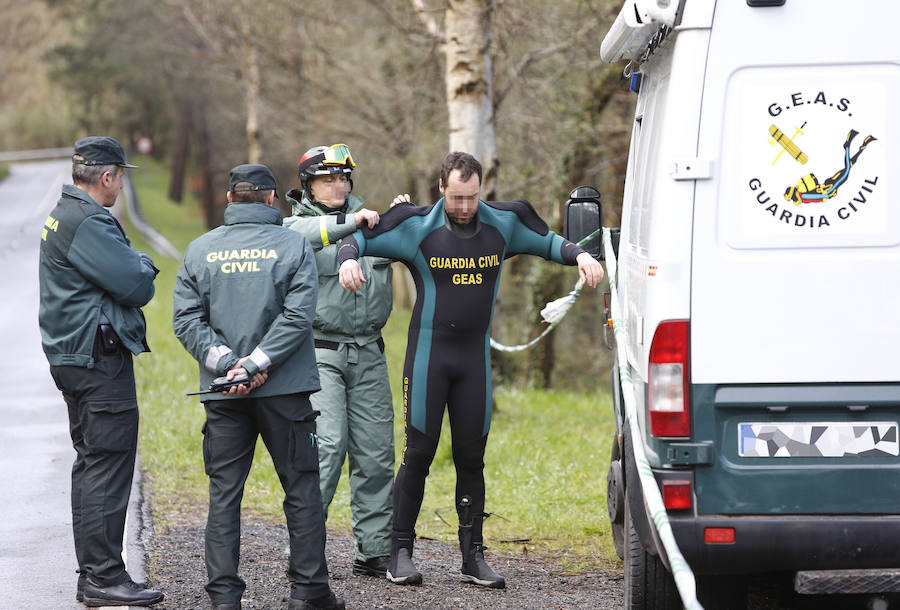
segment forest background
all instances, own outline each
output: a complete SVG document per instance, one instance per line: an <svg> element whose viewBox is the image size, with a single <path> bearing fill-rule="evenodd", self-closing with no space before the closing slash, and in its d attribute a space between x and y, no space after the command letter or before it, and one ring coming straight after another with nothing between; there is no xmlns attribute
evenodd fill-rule
<svg viewBox="0 0 900 610"><path fill-rule="evenodd" d="M354 191L376 209L385 210L394 194L407 191L422 206L436 201L440 160L450 149L471 151L486 166L483 199L528 199L556 232L562 232L563 208L568 192L577 185L594 184L603 196L605 226L618 226L633 106L621 68L600 63L599 45L618 9L619 0L345 0L340 3L287 0L35 0L28 2L0 0L0 50L5 58L0 65L0 151L67 146L84 135L114 135L132 151L140 138L151 138L153 156L170 170L169 199L182 202L186 190L195 194L207 227L221 224L228 169L241 162L263 162L274 169L283 193L296 185L296 162L305 150L317 144L347 143L357 161ZM602 290L585 291L564 322L537 346L519 355L495 355L495 382L518 386L590 389L607 384L612 354L603 346ZM492 336L505 345L522 344L541 331L540 308L571 290L577 276L575 269L545 264L532 257L516 257L506 264ZM401 290L399 305L409 305Z"/></svg>

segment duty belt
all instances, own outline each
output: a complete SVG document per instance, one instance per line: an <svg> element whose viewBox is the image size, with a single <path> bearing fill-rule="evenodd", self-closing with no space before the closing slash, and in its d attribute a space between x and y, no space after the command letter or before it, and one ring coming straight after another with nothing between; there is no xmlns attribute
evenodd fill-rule
<svg viewBox="0 0 900 610"><path fill-rule="evenodd" d="M314 344L315 348L334 350L338 350L341 344L339 342L321 339L314 339ZM383 353L385 348L385 344L383 338L379 337L376 342L381 352Z"/></svg>

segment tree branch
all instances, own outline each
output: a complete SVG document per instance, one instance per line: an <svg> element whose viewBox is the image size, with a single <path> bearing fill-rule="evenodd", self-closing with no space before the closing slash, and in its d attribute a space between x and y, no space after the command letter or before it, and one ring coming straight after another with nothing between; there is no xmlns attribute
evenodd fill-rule
<svg viewBox="0 0 900 610"><path fill-rule="evenodd" d="M507 84L501 91L495 94L494 99L494 104L495 112L500 106L507 95L518 80L531 64L539 60L554 54L568 49L580 43L584 35L598 25L598 19L595 17L586 24L574 35L561 43L533 51L524 56L510 72Z"/></svg>
<svg viewBox="0 0 900 610"><path fill-rule="evenodd" d="M182 13L187 21L198 36L215 54L222 55L223 51L222 47L214 37L210 36L205 27L187 3L169 3L176 8L180 8Z"/></svg>
<svg viewBox="0 0 900 610"><path fill-rule="evenodd" d="M445 42L444 34L438 24L429 10L425 5L423 0L410 0L415 12L424 25L430 36L441 44Z"/></svg>

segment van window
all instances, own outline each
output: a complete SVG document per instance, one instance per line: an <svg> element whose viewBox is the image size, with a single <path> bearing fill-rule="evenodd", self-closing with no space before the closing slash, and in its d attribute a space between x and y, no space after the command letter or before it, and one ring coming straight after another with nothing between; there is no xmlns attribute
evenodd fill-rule
<svg viewBox="0 0 900 610"><path fill-rule="evenodd" d="M642 86L642 94L638 107L638 115L641 120L635 122L632 151L635 158L643 161L638 163L630 160L629 166L634 168L634 175L629 177L634 189L631 200L631 216L629 228L629 242L646 249L649 235L655 185L659 163L659 155L661 140L665 130L659 122L665 114L665 106L668 95L669 74L655 75L651 73L645 77Z"/></svg>

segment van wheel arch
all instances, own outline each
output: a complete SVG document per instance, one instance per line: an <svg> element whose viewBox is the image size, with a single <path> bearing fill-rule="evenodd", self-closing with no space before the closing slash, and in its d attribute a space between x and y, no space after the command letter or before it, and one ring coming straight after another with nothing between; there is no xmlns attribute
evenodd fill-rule
<svg viewBox="0 0 900 610"><path fill-rule="evenodd" d="M607 476L607 488L606 492L607 506L611 529L611 533L616 554L620 559L624 559L625 547L625 540L624 517L625 512L624 481L624 475L618 441L618 435L613 435L610 464Z"/></svg>
<svg viewBox="0 0 900 610"><path fill-rule="evenodd" d="M624 563L624 610L679 610L683 607L672 575L666 568L659 556L648 553L638 536L632 516L636 512L629 499L626 495L625 520L625 541L626 545ZM637 513L644 513L642 509L637 509Z"/></svg>
<svg viewBox="0 0 900 610"><path fill-rule="evenodd" d="M642 487L633 453L630 427L624 427L622 461L624 462L622 470L624 481L625 513L625 524L630 519L632 526L645 550L654 555L659 555L655 542L655 538L651 530L651 526L644 508ZM625 531L625 539L627 544L628 535L626 526Z"/></svg>

